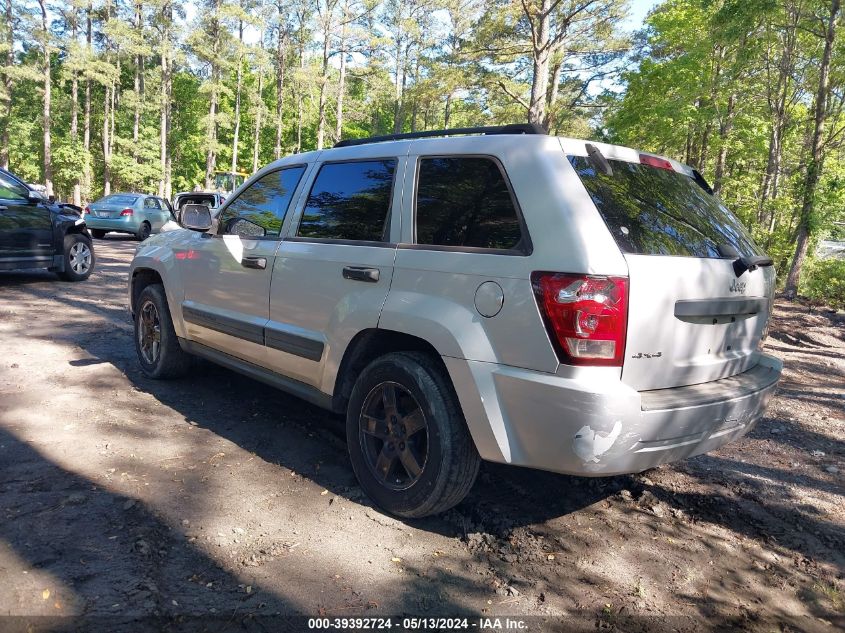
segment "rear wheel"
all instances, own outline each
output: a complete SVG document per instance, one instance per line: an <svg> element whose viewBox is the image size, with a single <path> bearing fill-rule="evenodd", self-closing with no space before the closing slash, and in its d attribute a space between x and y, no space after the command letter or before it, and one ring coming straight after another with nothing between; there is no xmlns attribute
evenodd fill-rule
<svg viewBox="0 0 845 633"><path fill-rule="evenodd" d="M90 229L91 235L96 239L102 239L105 237L106 231L101 229Z"/></svg>
<svg viewBox="0 0 845 633"><path fill-rule="evenodd" d="M134 325L136 350L142 370L148 377L156 379L178 378L184 375L190 367L191 357L181 349L175 332L163 286L154 283L144 288L139 297L136 308Z"/></svg>
<svg viewBox="0 0 845 633"><path fill-rule="evenodd" d="M150 236L151 232L151 225L146 221L144 221L139 228L136 236L139 241L144 241Z"/></svg>
<svg viewBox="0 0 845 633"><path fill-rule="evenodd" d="M477 476L480 460L462 414L454 391L440 365L428 355L415 352L391 353L375 360L362 372L353 389L347 413L347 442L353 469L364 491L382 508L398 516L414 518L440 513L459 503L470 490Z"/></svg>
<svg viewBox="0 0 845 633"><path fill-rule="evenodd" d="M65 235L64 242L64 271L59 274L61 278L67 281L81 281L86 279L90 276L95 264L95 257L92 245L90 240L87 236L77 233Z"/></svg>

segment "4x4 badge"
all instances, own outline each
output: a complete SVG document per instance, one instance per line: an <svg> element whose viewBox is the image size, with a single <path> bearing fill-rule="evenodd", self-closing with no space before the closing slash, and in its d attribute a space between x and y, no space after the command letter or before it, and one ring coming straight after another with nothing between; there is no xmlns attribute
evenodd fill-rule
<svg viewBox="0 0 845 633"><path fill-rule="evenodd" d="M652 354L639 352L639 353L630 357L634 359L649 358L658 358L662 356L662 352L657 352Z"/></svg>

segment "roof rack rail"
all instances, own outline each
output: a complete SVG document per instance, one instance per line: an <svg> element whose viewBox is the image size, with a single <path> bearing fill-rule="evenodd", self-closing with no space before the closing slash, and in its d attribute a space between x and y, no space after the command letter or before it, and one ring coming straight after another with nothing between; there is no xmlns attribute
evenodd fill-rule
<svg viewBox="0 0 845 633"><path fill-rule="evenodd" d="M433 137L480 134L485 135L512 134L548 134L542 126L535 124L510 124L501 126L472 127L434 130L406 133L400 133L366 138L341 140L335 144L334 148L353 146L389 141L428 138Z"/></svg>

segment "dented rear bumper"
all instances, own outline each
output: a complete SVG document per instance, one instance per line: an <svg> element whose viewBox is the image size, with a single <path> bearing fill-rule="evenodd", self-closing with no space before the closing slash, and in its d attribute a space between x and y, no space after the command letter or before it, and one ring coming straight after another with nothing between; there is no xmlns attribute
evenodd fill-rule
<svg viewBox="0 0 845 633"><path fill-rule="evenodd" d="M742 374L705 384L642 392L637 392L619 381L604 378L574 379L492 364L444 358L454 382L471 432L482 457L488 460L577 475L602 476L637 472L713 450L748 433L759 419L776 388L782 369L781 360L763 355L758 365Z"/></svg>

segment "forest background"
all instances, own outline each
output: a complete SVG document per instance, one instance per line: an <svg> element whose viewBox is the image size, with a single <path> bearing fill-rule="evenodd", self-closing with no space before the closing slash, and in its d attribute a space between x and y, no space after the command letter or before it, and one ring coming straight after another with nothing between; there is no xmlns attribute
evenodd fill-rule
<svg viewBox="0 0 845 633"><path fill-rule="evenodd" d="M776 262L782 290L845 309L845 261L816 256L820 240L845 240L845 40L841 0L611 0L151 0L2 0L0 7L0 164L59 198L83 205L109 192L131 190L171 197L174 192L212 185L216 169L251 172L286 154L330 146L340 139L430 129L524 122L540 123L552 133L623 144L676 158L698 169Z"/></svg>

